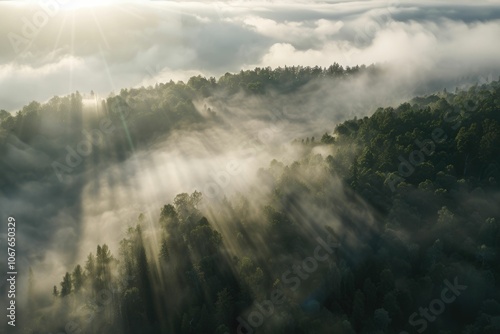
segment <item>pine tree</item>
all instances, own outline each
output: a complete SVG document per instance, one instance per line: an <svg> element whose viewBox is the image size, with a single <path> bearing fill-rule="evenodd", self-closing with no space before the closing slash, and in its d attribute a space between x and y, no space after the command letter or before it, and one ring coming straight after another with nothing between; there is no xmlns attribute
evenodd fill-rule
<svg viewBox="0 0 500 334"><path fill-rule="evenodd" d="M170 256L167 244L167 241L164 237L161 244L160 255L159 253L160 260L167 261L169 260Z"/></svg>
<svg viewBox="0 0 500 334"><path fill-rule="evenodd" d="M96 276L98 289L109 288L110 283L111 279L110 265L113 259L110 251L107 245L103 243L103 246L97 246L96 261Z"/></svg>
<svg viewBox="0 0 500 334"><path fill-rule="evenodd" d="M63 281L59 284L61 284L61 294L60 292L61 297L64 297L70 294L72 290L72 286L71 277L69 273L70 272L66 272L65 276L63 277Z"/></svg>
<svg viewBox="0 0 500 334"><path fill-rule="evenodd" d="M84 282L84 278L83 271L80 265L77 265L74 270L72 274L72 281L74 289L75 292L79 292Z"/></svg>
<svg viewBox="0 0 500 334"><path fill-rule="evenodd" d="M96 267L94 254L90 253L87 258L87 260L85 264L85 273L88 283L87 283L90 287L92 291L96 291Z"/></svg>

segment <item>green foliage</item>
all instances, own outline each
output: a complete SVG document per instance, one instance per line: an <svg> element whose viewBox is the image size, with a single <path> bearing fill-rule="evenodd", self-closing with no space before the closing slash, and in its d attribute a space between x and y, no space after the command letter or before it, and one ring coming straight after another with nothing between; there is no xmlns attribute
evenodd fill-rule
<svg viewBox="0 0 500 334"><path fill-rule="evenodd" d="M75 293L79 292L82 287L84 283L84 276L83 271L80 265L77 265L74 270L72 274L72 282L74 289Z"/></svg>
<svg viewBox="0 0 500 334"><path fill-rule="evenodd" d="M61 287L61 291L60 296L63 297L67 296L68 295L72 292L72 284L71 277L68 271L66 273L63 278L63 281L60 283Z"/></svg>
<svg viewBox="0 0 500 334"><path fill-rule="evenodd" d="M225 288L217 294L217 300L215 304L215 317L216 321L224 327L225 326L231 325L234 316L233 311L234 309L233 298L227 288Z"/></svg>
<svg viewBox="0 0 500 334"><path fill-rule="evenodd" d="M373 320L376 328L385 331L389 325L392 319L389 316L388 312L383 308L378 308L380 309L376 309L373 316Z"/></svg>

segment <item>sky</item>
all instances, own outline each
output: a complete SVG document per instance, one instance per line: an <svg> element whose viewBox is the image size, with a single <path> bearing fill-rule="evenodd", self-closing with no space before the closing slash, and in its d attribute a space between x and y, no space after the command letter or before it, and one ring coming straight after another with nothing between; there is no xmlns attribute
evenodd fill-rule
<svg viewBox="0 0 500 334"><path fill-rule="evenodd" d="M194 75L216 76L256 67L294 65L327 66L335 62L345 66L382 64L394 67L400 75L411 80L438 80L450 89L464 78L479 82L497 79L500 62L498 39L500 35L500 1L311 1L289 2L270 1L186 2L142 1L88 1L46 0L41 1L0 2L0 39L0 108L14 113L32 100L45 101L56 95L64 95L77 91L88 94L91 90L104 97L123 88L152 85L158 82L185 80Z"/></svg>

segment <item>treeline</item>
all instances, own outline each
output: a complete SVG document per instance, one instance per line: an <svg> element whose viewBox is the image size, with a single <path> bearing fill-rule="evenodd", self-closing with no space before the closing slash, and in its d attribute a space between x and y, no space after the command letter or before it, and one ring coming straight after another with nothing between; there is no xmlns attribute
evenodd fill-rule
<svg viewBox="0 0 500 334"><path fill-rule="evenodd" d="M230 93L235 93L241 90L251 93L259 94L263 94L270 91L275 91L281 93L287 93L292 92L303 86L314 79L329 78L338 79L347 78L354 75L362 73L376 74L380 70L373 65L367 67L364 65L345 68L337 63L335 63L327 67L313 66L315 67L305 66L280 67L273 69L271 67L261 68L257 68L253 70L240 71L238 74L227 73L218 80L217 85ZM190 82L202 87L206 87L207 83L201 77L190 78Z"/></svg>
<svg viewBox="0 0 500 334"><path fill-rule="evenodd" d="M127 89L123 89L117 94L101 100L92 92L84 98L78 91L68 96L61 97L55 96L46 103L32 102L21 109L13 116L4 110L0 110L0 126L4 137L6 132L10 132L26 143L31 143L36 136L55 136L66 135L65 139L72 140L71 135L82 126L83 119L87 117L90 126L95 125L95 119L107 116L117 118L126 118L132 134L140 137L147 130L160 133L174 127L180 122L187 124L202 120L193 103L196 99L222 93L227 94L234 94L238 92L261 94L272 90L282 93L292 92L313 80L323 78L341 79L364 73L375 74L381 70L372 65L368 67L364 65L344 68L336 63L328 67L310 67L296 66L273 69L269 67L243 71L237 74L227 73L218 79L193 76L185 83L181 81L177 82L158 83L154 86ZM81 112L86 108L89 112L84 116Z"/></svg>
<svg viewBox="0 0 500 334"><path fill-rule="evenodd" d="M196 76L189 79L187 83L180 81L176 83L172 81L147 87L124 89L106 98L100 98L92 92L85 94L78 92L62 97L56 96L44 103L34 101L25 106L13 115L0 109L0 154L10 158L0 161L0 186L3 191L13 191L21 180L28 181L61 174L61 167L54 171L53 161L64 164L67 145L76 150L76 145L92 136L103 135L86 161L97 161L111 163L125 159L137 148L148 145L159 137L166 137L175 129L197 129L224 122L223 113L208 106L196 108L195 104L205 98L225 98L238 93L261 95L271 91L283 94L293 93L305 85L314 81L321 85L320 80L343 80L365 73L375 76L380 70L372 66L343 67L336 63L328 67L310 67L258 68L234 74L227 73L218 79ZM47 159L39 159L36 169L28 162L15 168L10 161L13 148L24 151L39 152ZM110 131L106 133L99 133L104 125ZM14 161L18 165L21 160Z"/></svg>

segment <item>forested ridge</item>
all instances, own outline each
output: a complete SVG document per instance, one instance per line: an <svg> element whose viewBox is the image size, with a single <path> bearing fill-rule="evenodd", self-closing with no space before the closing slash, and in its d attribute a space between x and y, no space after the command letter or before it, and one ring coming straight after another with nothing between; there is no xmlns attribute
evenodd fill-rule
<svg viewBox="0 0 500 334"><path fill-rule="evenodd" d="M107 333L402 333L498 333L500 329L500 298L499 289L500 191L500 81L453 92L445 91L413 99L396 107L379 108L372 115L343 121L325 134L321 128L306 138L296 138L291 145L301 154L292 163L275 160L257 171L260 182L268 188L256 198L251 192L230 196L210 207L202 192L180 193L159 209L159 220L152 223L142 214L113 253L104 243L83 262L67 269L66 276L45 289L54 296L48 308L31 312L32 323L25 328L26 333L58 332ZM71 129L96 128L105 116L115 125L127 119L127 127L117 127L93 158L112 162L125 159L135 149L178 128L193 129L224 121L220 111L203 106L203 116L195 105L198 98L245 93L249 95L292 94L306 84L321 84L321 80L340 80L363 73L375 75L376 67L343 68L336 64L330 67L257 69L215 78L192 77L186 84L170 82L153 87L123 90L119 94L87 106L79 93L52 99L44 104L33 102L13 116L0 112L0 151L5 153L11 145L30 146L57 160L62 146L78 143ZM34 170L25 170L21 177L28 181L40 175L55 178L51 158ZM2 161L0 184L5 192L16 191L8 173L14 173L8 160ZM453 302L430 303L442 297L447 284L459 284ZM94 108L95 114L88 116L82 111Z"/></svg>
<svg viewBox="0 0 500 334"><path fill-rule="evenodd" d="M106 137L99 149L92 152L91 157L100 162L113 162L125 160L137 146L146 146L159 137L168 136L174 129L202 129L214 124L223 124L225 120L220 114L225 110L214 110L206 104L200 107L194 104L204 98L223 99L245 94L264 97L270 93L286 96L309 84L320 86L322 82L339 83L360 75L365 74L374 80L381 69L371 66L343 67L336 63L328 67L308 67L298 66L273 69L269 67L243 71L237 74L227 73L218 79L198 76L192 77L185 83L181 81L176 82L159 83L154 86L126 89L102 99L93 92L83 94L77 91L67 96L55 96L45 103L34 101L25 106L14 115L4 110L0 110L0 153L8 157L0 163L0 184L5 192L10 192L17 187L15 180L33 180L40 175L54 176L54 169L60 180L68 173L67 169L52 166L54 160L62 163L61 154L67 146L75 147L82 138L86 138L91 130L106 128ZM43 152L43 157L38 156L38 163L34 171L32 162L19 159L9 160L9 147ZM82 134L85 128L88 132Z"/></svg>

